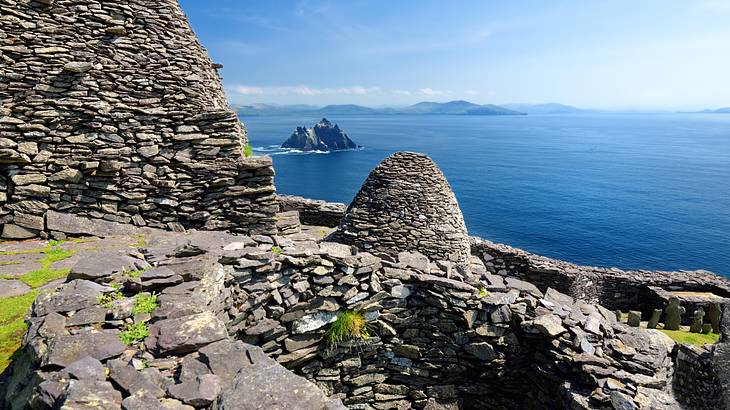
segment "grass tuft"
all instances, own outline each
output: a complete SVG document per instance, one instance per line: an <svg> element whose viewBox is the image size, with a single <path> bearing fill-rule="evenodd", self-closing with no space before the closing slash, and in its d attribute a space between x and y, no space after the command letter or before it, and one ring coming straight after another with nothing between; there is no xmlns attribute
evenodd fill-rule
<svg viewBox="0 0 730 410"><path fill-rule="evenodd" d="M141 341L145 339L149 334L149 329L146 323L142 322L138 322L140 323L128 324L124 332L119 333L120 340L128 346Z"/></svg>
<svg viewBox="0 0 730 410"><path fill-rule="evenodd" d="M121 291L118 289L116 291L100 294L98 297L98 304L110 310L113 306L113 302L125 298Z"/></svg>
<svg viewBox="0 0 730 410"><path fill-rule="evenodd" d="M51 269L46 266L41 269L25 273L17 278L34 289L42 286L50 282L58 279L62 279L68 276L70 270L69 268L61 269Z"/></svg>
<svg viewBox="0 0 730 410"><path fill-rule="evenodd" d="M153 293L152 294L140 293L135 296L135 305L132 311L132 316L142 313L152 313L159 305L157 299L157 294Z"/></svg>
<svg viewBox="0 0 730 410"><path fill-rule="evenodd" d="M488 296L488 292L487 291L484 287L480 287L479 290L479 296L480 298L484 298Z"/></svg>
<svg viewBox="0 0 730 410"><path fill-rule="evenodd" d="M124 271L124 273L123 274L129 277L136 278L140 277L143 273L153 268L151 267L152 266L141 269L140 269L129 271Z"/></svg>
<svg viewBox="0 0 730 410"><path fill-rule="evenodd" d="M4 298L0 298L0 305L3 307L0 310L0 374L10 363L15 353L20 347L23 336L27 329L25 321L25 316L39 292L33 291L22 295Z"/></svg>
<svg viewBox="0 0 730 410"><path fill-rule="evenodd" d="M664 333L678 343L700 346L707 344L715 344L719 339L721 335L713 333L705 334L693 333L682 330L668 330L660 329L660 331Z"/></svg>
<svg viewBox="0 0 730 410"><path fill-rule="evenodd" d="M248 158L252 156L253 154L252 148L250 144L246 144L244 147L244 154L245 158Z"/></svg>
<svg viewBox="0 0 730 410"><path fill-rule="evenodd" d="M366 340L370 338L368 326L362 313L354 311L343 311L338 314L337 318L330 326L325 335L329 350L334 349L340 342L351 340Z"/></svg>
<svg viewBox="0 0 730 410"><path fill-rule="evenodd" d="M275 254L280 255L283 253L282 249L278 246L275 245L271 247L271 251Z"/></svg>

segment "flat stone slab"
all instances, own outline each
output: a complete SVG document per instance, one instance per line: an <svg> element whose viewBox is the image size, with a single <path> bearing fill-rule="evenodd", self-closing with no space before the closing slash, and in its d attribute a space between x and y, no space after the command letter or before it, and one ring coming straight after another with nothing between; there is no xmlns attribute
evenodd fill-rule
<svg viewBox="0 0 730 410"><path fill-rule="evenodd" d="M66 336L58 336L50 343L47 356L44 361L44 365L50 365L67 366L87 356L91 357L98 360L102 360L117 356L125 350L126 346L119 339L118 334L109 332L101 332L97 333L84 333Z"/></svg>
<svg viewBox="0 0 730 410"><path fill-rule="evenodd" d="M0 297L8 297L21 295L32 290L29 286L22 282L18 280L0 279Z"/></svg>
<svg viewBox="0 0 730 410"><path fill-rule="evenodd" d="M150 335L145 341L145 345L160 354L180 354L190 352L217 341L224 339L228 336L225 325L209 311L178 318L158 321L151 325L149 331Z"/></svg>
<svg viewBox="0 0 730 410"><path fill-rule="evenodd" d="M140 229L132 225L123 224L92 218L87 218L76 215L61 213L51 210L49 210L46 215L47 230L57 231L69 234L78 234L98 236L103 237L119 235L131 235L140 232Z"/></svg>

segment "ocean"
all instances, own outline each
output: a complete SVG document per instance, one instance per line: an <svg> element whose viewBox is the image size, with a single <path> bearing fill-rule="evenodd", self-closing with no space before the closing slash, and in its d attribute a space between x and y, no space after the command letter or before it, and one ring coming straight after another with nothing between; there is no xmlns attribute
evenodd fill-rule
<svg viewBox="0 0 730 410"><path fill-rule="evenodd" d="M470 234L546 256L585 265L654 270L705 269L730 277L730 115L714 114L573 114L565 115L492 116L406 115L339 116L327 118L341 127L357 143L365 147L361 150L329 153L297 153L276 149L298 125L311 126L321 118L307 115L243 117L256 155L272 155L276 172L275 182L278 192L349 204L372 168L391 153L401 150L424 152L436 161L452 186L461 207Z"/></svg>

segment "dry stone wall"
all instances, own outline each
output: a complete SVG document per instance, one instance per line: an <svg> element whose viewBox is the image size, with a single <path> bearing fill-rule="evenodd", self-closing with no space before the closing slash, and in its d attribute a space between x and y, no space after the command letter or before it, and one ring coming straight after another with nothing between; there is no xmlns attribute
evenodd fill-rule
<svg viewBox="0 0 730 410"><path fill-rule="evenodd" d="M411 152L397 152L384 160L372 171L348 208L333 239L339 242L351 244L363 250L380 255L396 256L400 250L417 251L434 260L445 260L463 268L467 267L470 252L467 232L461 211L451 188L437 165L427 155Z"/></svg>
<svg viewBox="0 0 730 410"><path fill-rule="evenodd" d="M0 0L0 193L0 222L3 238L33 237L46 229L44 214L49 210L109 221L156 227L182 226L195 228L241 230L248 232L273 232L276 208L271 161L267 158L243 159L242 147L247 143L246 133L233 111L228 108L217 70L197 40L176 0L85 1L77 0L33 1Z"/></svg>
<svg viewBox="0 0 730 410"><path fill-rule="evenodd" d="M708 271L625 271L620 269L582 266L533 254L517 248L491 242L480 238L471 237L472 253L483 261L489 272L501 275L513 275L535 284L542 290L552 287L580 299L600 304L612 310L639 310L647 321L653 309L665 307L666 297L661 297L668 291L708 292L717 296L702 302L697 300L687 303L688 313L683 316L683 324L690 324L692 311L701 306L707 313L710 303L719 301L724 304L730 296L730 280Z"/></svg>

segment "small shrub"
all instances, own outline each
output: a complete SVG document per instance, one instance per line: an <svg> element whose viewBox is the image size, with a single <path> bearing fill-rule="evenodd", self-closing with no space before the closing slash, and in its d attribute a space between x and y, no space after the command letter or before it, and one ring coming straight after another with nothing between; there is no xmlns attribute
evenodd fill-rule
<svg viewBox="0 0 730 410"><path fill-rule="evenodd" d="M282 249L278 246L275 245L271 247L271 251L276 254L279 255L283 253Z"/></svg>
<svg viewBox="0 0 730 410"><path fill-rule="evenodd" d="M250 144L246 144L244 147L244 156L247 158L251 157L253 155L253 151L251 146Z"/></svg>
<svg viewBox="0 0 730 410"><path fill-rule="evenodd" d="M114 300L119 300L125 298L121 291L118 289L112 292L104 293L98 296L98 301L99 305L108 309L112 308Z"/></svg>
<svg viewBox="0 0 730 410"><path fill-rule="evenodd" d="M336 320L330 326L325 334L325 338L329 349L333 349L341 342L349 340L366 340L370 337L368 327L363 314L355 311L345 311L339 313Z"/></svg>
<svg viewBox="0 0 730 410"><path fill-rule="evenodd" d="M146 323L142 322L138 322L140 323L128 324L126 327L125 331L121 332L119 335L120 340L127 345L131 345L134 343L139 342L145 339L149 334L149 329Z"/></svg>
<svg viewBox="0 0 730 410"><path fill-rule="evenodd" d="M157 301L157 294L153 293L149 294L140 293L135 296L135 305L132 311L132 315L136 315L142 313L152 313L159 305Z"/></svg>

